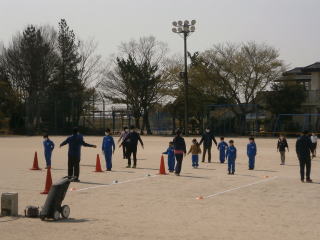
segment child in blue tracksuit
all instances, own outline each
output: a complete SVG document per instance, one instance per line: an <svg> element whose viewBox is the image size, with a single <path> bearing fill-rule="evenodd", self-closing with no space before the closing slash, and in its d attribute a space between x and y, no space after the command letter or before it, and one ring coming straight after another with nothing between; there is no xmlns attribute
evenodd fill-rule
<svg viewBox="0 0 320 240"><path fill-rule="evenodd" d="M255 157L257 153L257 149L256 144L253 137L250 137L249 140L249 142L247 146L247 155L249 159L249 170L253 170L255 166Z"/></svg>
<svg viewBox="0 0 320 240"><path fill-rule="evenodd" d="M230 140L229 143L229 147L227 149L226 153L226 157L228 161L228 174L230 174L234 175L235 171L235 162L237 155L237 150L234 145L234 141L232 140Z"/></svg>
<svg viewBox="0 0 320 240"><path fill-rule="evenodd" d="M163 154L167 154L168 156L168 168L169 172L174 172L175 162L174 147L173 142L169 142L169 146L166 152L163 152Z"/></svg>
<svg viewBox="0 0 320 240"><path fill-rule="evenodd" d="M224 137L221 137L220 140L220 144L219 142L217 149L218 147L219 153L220 163L224 163L226 158L226 151L228 147L228 144L224 141Z"/></svg>
<svg viewBox="0 0 320 240"><path fill-rule="evenodd" d="M48 134L46 134L42 137L44 138L43 144L44 148L44 152L46 163L46 169L50 167L51 167L51 160L52 152L54 148L55 145L54 144L49 138Z"/></svg>
<svg viewBox="0 0 320 240"><path fill-rule="evenodd" d="M112 167L112 154L114 153L115 149L115 145L113 137L109 134L111 133L110 129L106 129L105 134L106 135L103 139L102 148L103 153L104 153L106 164L106 171L111 171Z"/></svg>

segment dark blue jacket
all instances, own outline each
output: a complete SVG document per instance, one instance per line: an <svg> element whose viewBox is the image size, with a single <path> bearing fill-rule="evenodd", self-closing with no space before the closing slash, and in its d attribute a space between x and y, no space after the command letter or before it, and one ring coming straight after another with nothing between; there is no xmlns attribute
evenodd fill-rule
<svg viewBox="0 0 320 240"><path fill-rule="evenodd" d="M234 146L230 146L227 148L226 155L227 159L230 160L236 160L237 154L237 150Z"/></svg>
<svg viewBox="0 0 320 240"><path fill-rule="evenodd" d="M182 152L186 153L186 146L184 138L183 138L180 136L176 136L173 141L174 146L174 150L180 151L184 151Z"/></svg>
<svg viewBox="0 0 320 240"><path fill-rule="evenodd" d="M68 144L69 146L68 155L71 156L80 158L81 154L81 148L82 146L89 147L94 147L94 145L89 144L85 142L84 143L83 136L80 134L76 134L69 137L63 142L60 145L60 147L65 145Z"/></svg>
<svg viewBox="0 0 320 240"><path fill-rule="evenodd" d="M138 141L139 141L142 146L144 145L139 133L138 133L134 131L132 132L130 132L125 138L122 143L122 145L124 145L130 149L137 149Z"/></svg>
<svg viewBox="0 0 320 240"><path fill-rule="evenodd" d="M247 144L247 155L250 156L255 156L257 152L257 150L256 143L254 142Z"/></svg>
<svg viewBox="0 0 320 240"><path fill-rule="evenodd" d="M174 153L174 148L173 147L169 147L166 152L163 152L163 154L167 154L169 159L174 159L175 158Z"/></svg>
<svg viewBox="0 0 320 240"><path fill-rule="evenodd" d="M214 136L211 132L207 133L207 132L203 134L199 144L200 146L203 142L204 147L207 148L212 146L212 140L215 144L216 146L217 144L217 142Z"/></svg>
<svg viewBox="0 0 320 240"><path fill-rule="evenodd" d="M223 141L218 144L218 148L220 152L225 152L228 147L228 144L225 142Z"/></svg>
<svg viewBox="0 0 320 240"><path fill-rule="evenodd" d="M110 136L105 136L103 139L102 147L102 151L107 152L111 152L115 150L115 145L113 137L109 135Z"/></svg>
<svg viewBox="0 0 320 240"><path fill-rule="evenodd" d="M299 158L310 158L310 155L313 149L311 140L309 136L305 135L304 135L297 139L296 144L296 152Z"/></svg>
<svg viewBox="0 0 320 240"><path fill-rule="evenodd" d="M46 139L48 140L43 141L44 151L46 154L51 153L53 150L55 145L54 144L50 139Z"/></svg>

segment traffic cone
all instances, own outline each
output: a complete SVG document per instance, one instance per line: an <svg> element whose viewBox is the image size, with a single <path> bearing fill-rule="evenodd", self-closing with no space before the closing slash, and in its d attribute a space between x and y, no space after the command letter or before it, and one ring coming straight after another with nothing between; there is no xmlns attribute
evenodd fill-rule
<svg viewBox="0 0 320 240"><path fill-rule="evenodd" d="M167 174L165 170L164 156L162 154L160 164L159 174L162 175L166 175Z"/></svg>
<svg viewBox="0 0 320 240"><path fill-rule="evenodd" d="M51 167L48 167L47 169L47 173L45 186L45 190L42 192L40 193L43 194L48 194L48 192L49 192L52 185L51 169Z"/></svg>
<svg viewBox="0 0 320 240"><path fill-rule="evenodd" d="M38 162L37 151L36 151L34 156L33 167L29 170L41 170L39 167Z"/></svg>
<svg viewBox="0 0 320 240"><path fill-rule="evenodd" d="M96 167L95 172L103 172L102 168L101 167L100 159L99 154L97 154L96 163Z"/></svg>

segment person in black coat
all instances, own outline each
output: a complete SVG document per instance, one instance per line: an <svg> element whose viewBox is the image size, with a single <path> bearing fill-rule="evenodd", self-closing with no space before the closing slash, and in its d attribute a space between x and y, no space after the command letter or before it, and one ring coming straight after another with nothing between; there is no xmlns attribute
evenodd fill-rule
<svg viewBox="0 0 320 240"><path fill-rule="evenodd" d="M211 160L211 155L212 141L214 142L217 147L217 142L214 136L210 130L210 128L206 128L205 133L203 134L199 144L200 146L203 142L203 151L202 162L206 161L205 160L206 152L208 152L208 161L210 164Z"/></svg>
<svg viewBox="0 0 320 240"><path fill-rule="evenodd" d="M305 176L305 167L306 169L306 181L308 182L312 182L311 177L310 179L311 167L311 154L313 149L312 148L312 143L310 138L308 135L308 131L304 131L301 137L298 138L296 142L296 152L299 160L300 166L300 171L301 181L304 182Z"/></svg>
<svg viewBox="0 0 320 240"><path fill-rule="evenodd" d="M78 128L74 128L73 131L73 135L69 137L64 141L60 144L60 148L65 145L67 144L69 145L68 154L68 177L70 178L74 177L73 181L77 182L81 181L79 179L80 168L81 150L81 146L87 147L91 147L96 148L96 145L86 143L83 138L83 137L79 132Z"/></svg>
<svg viewBox="0 0 320 240"><path fill-rule="evenodd" d="M127 150L126 155L128 162L127 168L130 168L131 166L131 155L133 155L133 164L132 168L136 168L137 160L136 156L137 154L137 149L138 143L139 141L143 149L144 147L144 145L139 133L137 133L134 126L132 126L131 125L129 134L123 139L123 141L120 146L124 146L125 143L125 145Z"/></svg>
<svg viewBox="0 0 320 240"><path fill-rule="evenodd" d="M286 138L285 139L284 135L280 135L279 139L278 140L277 147L277 151L281 152L280 153L281 159L281 164L279 165L285 165L285 155L286 149L287 149L289 153L289 148Z"/></svg>
<svg viewBox="0 0 320 240"><path fill-rule="evenodd" d="M181 137L182 132L179 130L177 130L175 138L173 139L174 151L175 156L176 160L175 173L176 176L179 176L181 171L183 158L186 154L186 146L185 141L183 137Z"/></svg>

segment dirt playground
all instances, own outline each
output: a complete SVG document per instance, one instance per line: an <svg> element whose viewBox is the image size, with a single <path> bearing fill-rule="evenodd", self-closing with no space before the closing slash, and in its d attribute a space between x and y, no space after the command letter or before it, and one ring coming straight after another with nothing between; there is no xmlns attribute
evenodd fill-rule
<svg viewBox="0 0 320 240"><path fill-rule="evenodd" d="M19 217L0 217L0 240L25 240L61 239L76 240L84 239L141 240L169 239L198 240L206 239L247 240L315 240L320 238L320 158L314 158L312 162L312 184L300 182L298 161L295 152L295 139L288 139L290 151L287 155L286 166L280 166L280 157L276 149L276 139L256 139L258 150L255 171L249 171L246 153L247 138L234 138L238 153L235 175L227 175L227 164L218 164L218 151L213 149L213 163L201 163L198 169L192 169L190 155L184 159L180 178L169 173L169 175L158 175L161 153L165 151L171 138L165 137L143 137L146 149L138 148L138 163L136 169L126 169L127 162L122 159L122 150L117 147L113 160L113 172L95 173L96 154L100 154L103 169L105 169L105 162L101 152L102 137L85 137L86 142L98 145L97 149L83 147L80 174L81 183L71 183L63 203L71 207L70 219L58 221L45 221L23 217L23 210L28 205L42 206L47 196L39 194L44 190L46 175L42 144L42 137L0 137L0 192L19 192ZM52 158L52 178L54 182L67 175L67 146L59 149L59 145L66 137L51 137L56 145ZM35 151L38 152L40 171L31 171ZM186 138L187 148L189 148L192 138Z"/></svg>

